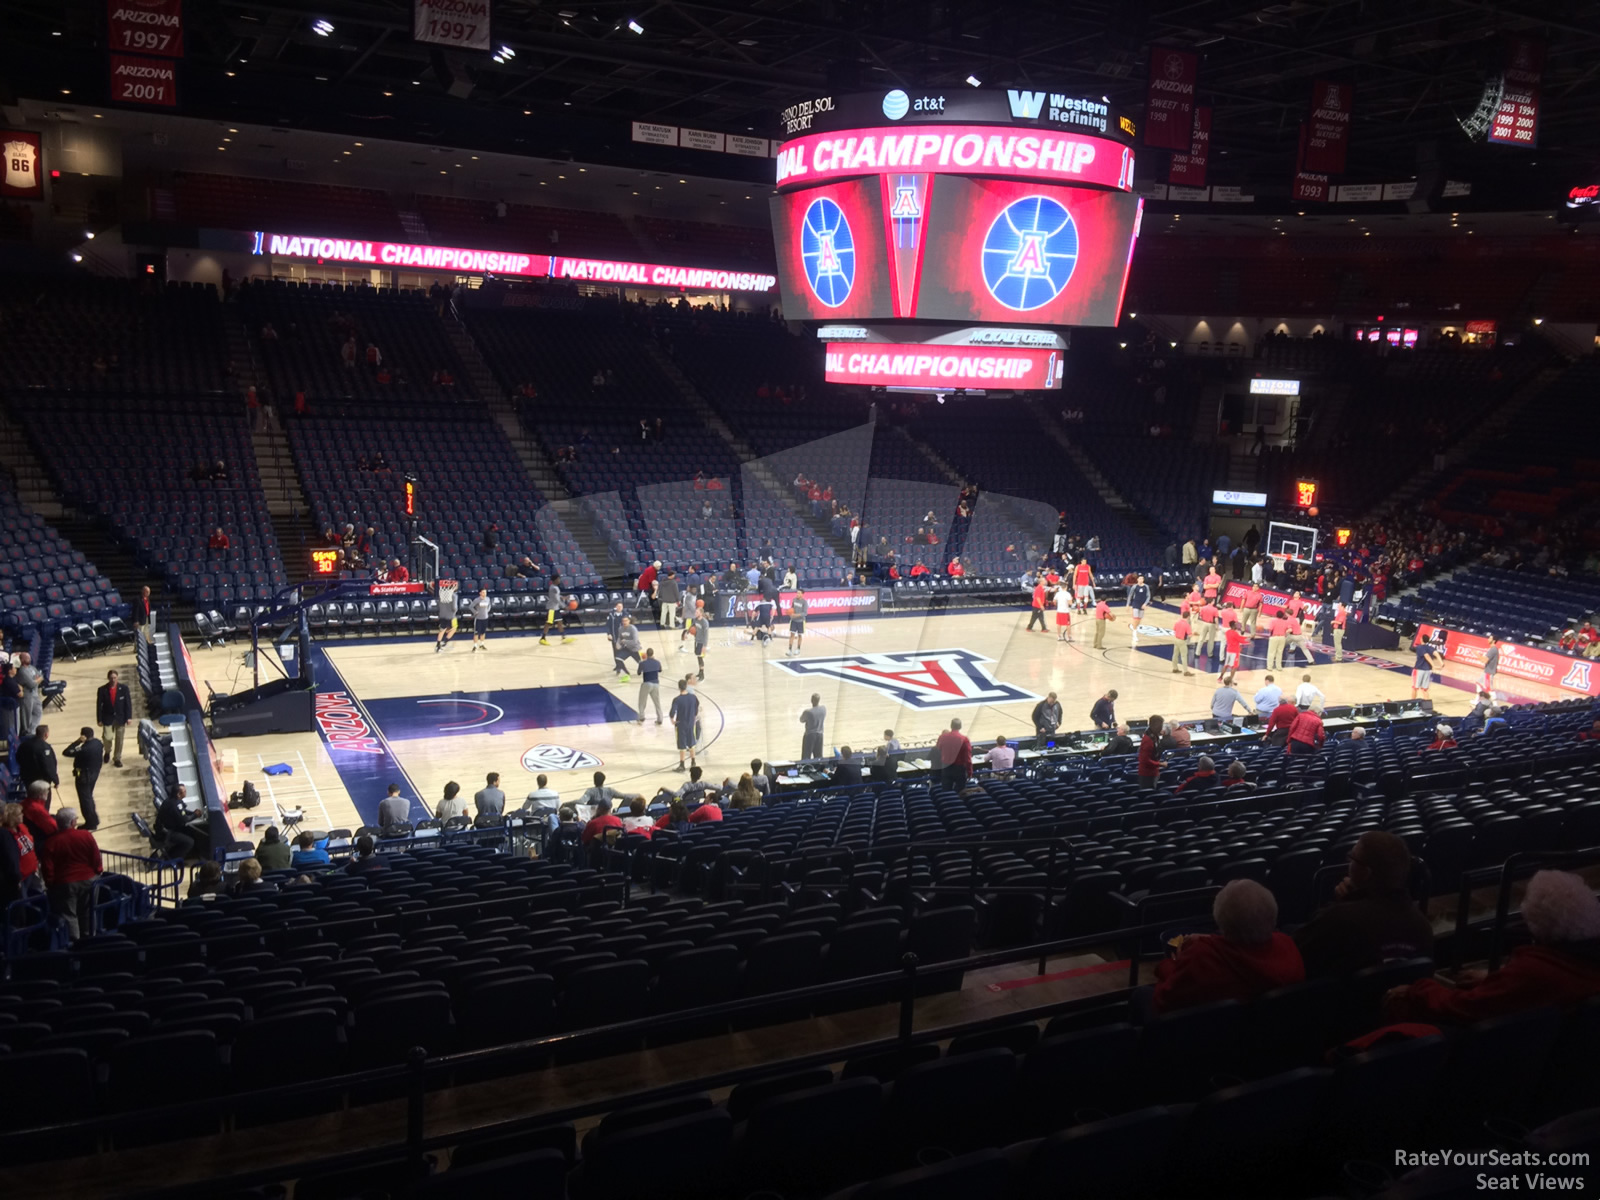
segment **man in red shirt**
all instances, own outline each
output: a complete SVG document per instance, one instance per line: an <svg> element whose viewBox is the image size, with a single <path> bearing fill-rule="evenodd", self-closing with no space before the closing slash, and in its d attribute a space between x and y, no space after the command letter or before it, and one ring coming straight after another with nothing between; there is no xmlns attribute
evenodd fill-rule
<svg viewBox="0 0 1600 1200"><path fill-rule="evenodd" d="M1288 734L1299 711L1290 696L1284 696L1269 716L1265 731L1268 743L1272 745L1282 745L1286 743Z"/></svg>
<svg viewBox="0 0 1600 1200"><path fill-rule="evenodd" d="M1208 601L1215 601L1222 583L1222 579L1213 564L1209 569L1202 582L1204 598Z"/></svg>
<svg viewBox="0 0 1600 1200"><path fill-rule="evenodd" d="M1285 611L1291 619L1297 621L1301 619L1305 606L1301 591L1295 591L1285 605Z"/></svg>
<svg viewBox="0 0 1600 1200"><path fill-rule="evenodd" d="M1289 728L1286 752L1291 755L1313 754L1320 750L1326 739L1326 733L1320 716L1308 707L1300 707Z"/></svg>
<svg viewBox="0 0 1600 1200"><path fill-rule="evenodd" d="M1093 647L1097 649L1103 649L1106 624L1116 619L1111 612L1108 604L1103 598L1096 602L1094 611L1095 633L1094 631Z"/></svg>
<svg viewBox="0 0 1600 1200"><path fill-rule="evenodd" d="M1037 582L1032 589L1030 619L1026 631L1033 631L1036 622L1041 632L1047 631L1044 613L1046 602L1046 590L1043 582Z"/></svg>
<svg viewBox="0 0 1600 1200"><path fill-rule="evenodd" d="M1281 670L1283 666L1283 656L1287 638L1294 624L1281 610L1268 624L1268 647L1266 665L1266 670L1271 671Z"/></svg>
<svg viewBox="0 0 1600 1200"><path fill-rule="evenodd" d="M1181 668L1183 674L1192 676L1194 672L1189 666L1190 641L1192 630L1187 616L1181 614L1174 623L1173 632L1172 673L1179 673Z"/></svg>
<svg viewBox="0 0 1600 1200"><path fill-rule="evenodd" d="M1277 930L1277 903L1271 892L1256 881L1240 879L1227 883L1214 900L1213 916L1220 932L1215 935L1190 935L1174 957L1158 964L1150 1010L1158 1014L1225 1000L1247 1002L1272 989L1304 980L1305 966L1294 940Z"/></svg>
<svg viewBox="0 0 1600 1200"><path fill-rule="evenodd" d="M1253 584L1244 599L1242 609L1242 621L1244 627L1253 638L1262 607L1263 593L1259 587Z"/></svg>
<svg viewBox="0 0 1600 1200"><path fill-rule="evenodd" d="M1159 745L1164 725L1164 719L1158 715L1153 715L1139 744L1137 768L1137 786L1142 791L1150 791L1154 789L1158 781L1161 768Z"/></svg>
<svg viewBox="0 0 1600 1200"><path fill-rule="evenodd" d="M959 558L953 558L947 566L946 570L949 577L954 578L959 578L965 576L965 570Z"/></svg>
<svg viewBox="0 0 1600 1200"><path fill-rule="evenodd" d="M698 806L694 811L690 813L688 819L690 824L711 823L723 821L723 813L719 803L713 799L709 799Z"/></svg>
<svg viewBox="0 0 1600 1200"><path fill-rule="evenodd" d="M1094 601L1093 572L1086 558L1081 558L1074 570L1074 596L1079 613L1087 612Z"/></svg>
<svg viewBox="0 0 1600 1200"><path fill-rule="evenodd" d="M930 572L925 564L918 562L911 567L909 573L909 578L916 578L928 575Z"/></svg>
<svg viewBox="0 0 1600 1200"><path fill-rule="evenodd" d="M1225 650L1223 662L1223 671L1238 670L1241 652L1245 641L1244 635L1235 627L1231 625L1226 628L1225 635Z"/></svg>
<svg viewBox="0 0 1600 1200"><path fill-rule="evenodd" d="M594 815L585 825L580 835L580 844L588 853L591 863L596 863L602 858L606 839L606 830L615 829L622 831L625 827L622 820L614 814L612 803L609 799L601 798L594 806Z"/></svg>
<svg viewBox="0 0 1600 1200"><path fill-rule="evenodd" d="M1335 659L1343 658L1343 640L1347 625L1348 613L1343 603L1335 602L1331 625Z"/></svg>
<svg viewBox="0 0 1600 1200"><path fill-rule="evenodd" d="M1179 609L1180 615L1190 616L1199 608L1203 599L1197 586L1180 602Z"/></svg>
<svg viewBox="0 0 1600 1200"><path fill-rule="evenodd" d="M1217 634L1217 624L1218 610L1213 600L1208 597L1197 611L1198 620L1197 629L1198 634L1197 653L1205 653L1209 650L1213 650Z"/></svg>
<svg viewBox="0 0 1600 1200"><path fill-rule="evenodd" d="M1196 793L1212 788L1219 782L1214 767L1214 760L1208 756L1203 755L1198 758L1196 772L1178 784L1174 790L1174 794L1180 793L1191 787Z"/></svg>
<svg viewBox="0 0 1600 1200"><path fill-rule="evenodd" d="M962 721L957 717L951 721L949 729L941 733L936 741L936 747L942 766L941 782L948 787L959 789L972 775L972 748L970 740L962 732Z"/></svg>
<svg viewBox="0 0 1600 1200"><path fill-rule="evenodd" d="M208 550L224 555L231 546L231 540L221 527L217 527L210 536L208 540Z"/></svg>
<svg viewBox="0 0 1600 1200"><path fill-rule="evenodd" d="M101 855L94 836L78 827L80 816L75 809L64 807L55 812L57 832L47 840L39 851L53 913L66 923L71 940L75 941L91 927L91 901L93 881L102 871Z"/></svg>
<svg viewBox="0 0 1600 1200"><path fill-rule="evenodd" d="M397 583L410 582L409 569L396 557L391 562L386 578L386 582Z"/></svg>

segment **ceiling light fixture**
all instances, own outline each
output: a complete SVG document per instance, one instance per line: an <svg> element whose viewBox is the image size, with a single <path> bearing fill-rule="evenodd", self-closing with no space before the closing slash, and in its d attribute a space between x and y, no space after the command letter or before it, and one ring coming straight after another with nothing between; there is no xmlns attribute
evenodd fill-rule
<svg viewBox="0 0 1600 1200"><path fill-rule="evenodd" d="M319 18L312 23L312 30L321 37L328 37L333 33L335 28L328 20Z"/></svg>
<svg viewBox="0 0 1600 1200"><path fill-rule="evenodd" d="M636 35L642 35L645 31L643 26L633 19L627 20L627 28Z"/></svg>
<svg viewBox="0 0 1600 1200"><path fill-rule="evenodd" d="M492 57L495 62L503 64L508 63L516 57L515 50L507 45L501 45L498 50Z"/></svg>
<svg viewBox="0 0 1600 1200"><path fill-rule="evenodd" d="M976 88L981 86L981 80L973 74L969 74L966 78L965 82L970 86Z"/></svg>

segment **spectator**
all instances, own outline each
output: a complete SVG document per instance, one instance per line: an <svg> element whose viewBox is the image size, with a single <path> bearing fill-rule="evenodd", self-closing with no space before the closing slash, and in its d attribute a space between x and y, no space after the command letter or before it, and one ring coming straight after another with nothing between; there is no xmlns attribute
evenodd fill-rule
<svg viewBox="0 0 1600 1200"><path fill-rule="evenodd" d="M1016 755L1016 749L1009 744L1005 735L998 735L994 745L987 754L986 761L992 772L1001 774L1010 772L1014 767Z"/></svg>
<svg viewBox="0 0 1600 1200"><path fill-rule="evenodd" d="M686 806L681 799L674 798L670 801L668 811L657 818L654 824L654 829L668 829L681 830L689 825L689 818Z"/></svg>
<svg viewBox="0 0 1600 1200"><path fill-rule="evenodd" d="M1163 717L1154 714L1150 719L1146 731L1141 739L1138 752L1137 784L1140 791L1149 791L1155 788L1161 769L1161 762L1158 748L1164 724Z"/></svg>
<svg viewBox="0 0 1600 1200"><path fill-rule="evenodd" d="M42 673L32 665L31 655L24 650L15 655L13 664L16 681L21 691L21 697L18 715L18 735L26 740L40 728L43 716L41 685L44 681ZM53 751L50 758L53 771ZM21 762L19 749L19 767Z"/></svg>
<svg viewBox="0 0 1600 1200"><path fill-rule="evenodd" d="M549 787L548 776L542 773L536 776L536 788L527 795L523 807L524 812L541 813L546 816L558 812L561 805L558 791Z"/></svg>
<svg viewBox="0 0 1600 1200"><path fill-rule="evenodd" d="M399 784L389 784L385 799L380 802L378 813L378 828L383 829L409 823L411 805L410 800L400 794L401 790Z"/></svg>
<svg viewBox="0 0 1600 1200"><path fill-rule="evenodd" d="M750 777L753 785L761 794L764 798L770 795L771 781L764 767L763 761L758 758L752 760L750 766ZM892 740L892 731L889 731L889 735Z"/></svg>
<svg viewBox="0 0 1600 1200"><path fill-rule="evenodd" d="M674 795L684 800L686 804L700 803L713 786L703 779L703 769L697 765L689 768L689 779L675 791Z"/></svg>
<svg viewBox="0 0 1600 1200"><path fill-rule="evenodd" d="M214 900L225 891L222 864L214 860L208 860L200 863L186 893L186 901L209 901Z"/></svg>
<svg viewBox="0 0 1600 1200"><path fill-rule="evenodd" d="M1509 724L1498 708L1492 707L1485 712L1483 726L1478 736L1484 736L1496 733L1509 731Z"/></svg>
<svg viewBox="0 0 1600 1200"><path fill-rule="evenodd" d="M1210 704L1212 718L1219 723L1225 724L1231 721L1235 707L1248 713L1249 709L1242 696L1234 686L1232 673L1221 676L1220 684L1213 692Z"/></svg>
<svg viewBox="0 0 1600 1200"><path fill-rule="evenodd" d="M39 724L16 748L15 755L19 776L25 786L44 781L52 787L60 787L56 755L48 740L49 726Z"/></svg>
<svg viewBox="0 0 1600 1200"><path fill-rule="evenodd" d="M468 814L467 803L460 797L461 785L455 781L448 781L443 790L442 798L435 807L434 817L443 823Z"/></svg>
<svg viewBox="0 0 1600 1200"><path fill-rule="evenodd" d="M1294 699L1297 706L1309 708L1320 714L1325 706L1325 694L1313 684L1309 674L1303 674L1301 683L1297 686Z"/></svg>
<svg viewBox="0 0 1600 1200"><path fill-rule="evenodd" d="M1114 735L1107 743L1102 752L1102 757L1108 757L1134 753L1136 749L1130 735L1130 727L1125 723L1121 723L1117 727Z"/></svg>
<svg viewBox="0 0 1600 1200"><path fill-rule="evenodd" d="M186 785L178 784L158 806L154 828L164 839L163 853L170 858L183 859L189 857L193 851L197 841L186 804Z"/></svg>
<svg viewBox="0 0 1600 1200"><path fill-rule="evenodd" d="M863 769L850 746L845 745L840 748L838 761L831 782L832 786L854 786L864 783Z"/></svg>
<svg viewBox="0 0 1600 1200"><path fill-rule="evenodd" d="M823 705L819 694L812 694L810 707L802 711L799 720L803 727L802 745L800 755L800 759L814 759L821 758L823 754L825 724L827 711Z"/></svg>
<svg viewBox="0 0 1600 1200"><path fill-rule="evenodd" d="M43 871L53 913L66 923L70 939L74 941L92 929L91 903L93 882L102 872L101 854L93 835L77 827L80 819L78 811L64 806L55 815L58 831L42 847L41 856Z"/></svg>
<svg viewBox="0 0 1600 1200"><path fill-rule="evenodd" d="M1430 977L1390 991L1385 998L1384 1015L1387 1020L1468 1024L1550 1005L1569 1012L1600 992L1600 902L1579 874L1544 869L1529 879L1520 910L1534 942L1514 948L1506 965L1491 974L1477 969L1458 973L1453 987Z"/></svg>
<svg viewBox="0 0 1600 1200"><path fill-rule="evenodd" d="M1174 794L1183 792L1187 789L1197 792L1205 791L1217 786L1218 780L1214 766L1214 761L1210 756L1202 755L1198 758L1196 772L1178 784L1174 790Z"/></svg>
<svg viewBox="0 0 1600 1200"><path fill-rule="evenodd" d="M620 818L624 833L637 833L647 838L652 836L655 826L655 819L647 815L648 802L640 795L629 802L629 815Z"/></svg>
<svg viewBox="0 0 1600 1200"><path fill-rule="evenodd" d="M604 831L612 828L620 830L624 828L623 821L613 814L612 801L608 798L600 798L594 806L594 814L584 827L580 836L580 844L585 847L590 847L598 837L603 846L605 838Z"/></svg>
<svg viewBox="0 0 1600 1200"><path fill-rule="evenodd" d="M1287 743L1289 731L1299 711L1290 697L1283 697L1272 711L1266 727L1267 744L1275 746L1283 746Z"/></svg>
<svg viewBox="0 0 1600 1200"><path fill-rule="evenodd" d="M593 775L593 786L580 795L578 803L596 808L603 799L609 804L617 800L630 801L635 798L635 794L625 793L605 785L605 773L596 770Z"/></svg>
<svg viewBox="0 0 1600 1200"><path fill-rule="evenodd" d="M366 874L386 869L386 865L377 854L374 839L369 835L363 835L355 842L355 852L346 863L344 869L347 874Z"/></svg>
<svg viewBox="0 0 1600 1200"><path fill-rule="evenodd" d="M947 787L958 790L972 775L972 748L970 740L962 731L962 721L955 717L950 723L948 730L941 733L935 742L935 750L942 764L941 782Z"/></svg>
<svg viewBox="0 0 1600 1200"><path fill-rule="evenodd" d="M24 821L22 805L11 803L4 805L0 813L0 904L7 904L25 896L44 893L45 886L39 867L39 856L34 838Z"/></svg>
<svg viewBox="0 0 1600 1200"><path fill-rule="evenodd" d="M1434 728L1435 738L1424 750L1430 751L1436 751L1456 749L1458 745L1451 726L1441 723Z"/></svg>
<svg viewBox="0 0 1600 1200"><path fill-rule="evenodd" d="M740 810L762 806L764 794L755 782L755 777L750 773L744 773L733 790L731 805L735 810Z"/></svg>
<svg viewBox="0 0 1600 1200"><path fill-rule="evenodd" d="M1036 704L1031 714L1031 720L1035 730L1035 750L1041 751L1045 749L1049 741L1054 738L1062 718L1062 709L1055 691L1050 691L1043 700Z"/></svg>
<svg viewBox="0 0 1600 1200"><path fill-rule="evenodd" d="M1093 726L1096 730L1107 731L1115 728L1117 724L1114 707L1118 694L1115 689L1111 689L1093 703L1089 717Z"/></svg>
<svg viewBox="0 0 1600 1200"><path fill-rule="evenodd" d="M488 817L497 818L503 815L506 799L504 791L499 787L500 777L497 772L489 772L486 776L486 785L475 794L473 800L478 820Z"/></svg>
<svg viewBox="0 0 1600 1200"><path fill-rule="evenodd" d="M224 556L231 547L231 540L221 527L216 527L208 539L208 550Z"/></svg>
<svg viewBox="0 0 1600 1200"><path fill-rule="evenodd" d="M302 833L297 840L296 847L291 856L291 869L302 870L309 866L328 866L331 861L326 849L318 846L316 839L309 833Z"/></svg>
<svg viewBox="0 0 1600 1200"><path fill-rule="evenodd" d="M1407 893L1413 859L1405 841L1393 833L1370 831L1361 835L1348 854L1348 874L1335 888L1335 899L1294 934L1310 977L1343 976L1387 961L1431 956L1434 937L1431 923Z"/></svg>
<svg viewBox="0 0 1600 1200"><path fill-rule="evenodd" d="M688 816L689 824L716 823L723 821L723 812L714 794L708 794L707 799Z"/></svg>
<svg viewBox="0 0 1600 1200"><path fill-rule="evenodd" d="M1275 683L1273 675L1269 674L1264 677L1263 687L1256 692L1252 701L1258 716L1263 720L1270 721L1273 713L1282 700L1283 694L1282 689Z"/></svg>
<svg viewBox="0 0 1600 1200"><path fill-rule="evenodd" d="M281 870L291 867L292 850L284 840L277 826L268 826L261 841L256 848L255 859L265 870Z"/></svg>
<svg viewBox="0 0 1600 1200"><path fill-rule="evenodd" d="M1164 725L1161 740L1158 748L1162 753L1175 752L1187 752L1192 744L1192 731L1188 726L1179 722L1169 722Z"/></svg>
<svg viewBox="0 0 1600 1200"><path fill-rule="evenodd" d="M1247 770L1244 762L1236 759L1230 766L1223 782L1224 789L1235 789L1234 794L1256 790L1256 784L1247 778Z"/></svg>
<svg viewBox="0 0 1600 1200"><path fill-rule="evenodd" d="M1289 727L1286 753L1295 756L1318 753L1326 741L1326 732L1320 716L1308 707L1297 707L1297 713Z"/></svg>
<svg viewBox="0 0 1600 1200"><path fill-rule="evenodd" d="M1235 879L1225 884L1214 900L1212 912L1219 931L1216 935L1191 935L1185 938L1176 955L1158 964L1150 1005L1155 1015L1225 1000L1247 1002L1275 988L1304 980L1306 969L1293 939L1275 929L1279 908L1270 890L1250 879Z"/></svg>
<svg viewBox="0 0 1600 1200"><path fill-rule="evenodd" d="M236 882L232 891L235 898L261 894L275 893L278 889L273 883L263 880L263 864L254 857L243 860L239 863Z"/></svg>
<svg viewBox="0 0 1600 1200"><path fill-rule="evenodd" d="M14 675L11 663L7 661L0 664L0 737L4 738L7 745L18 737L19 715L22 703L22 690Z"/></svg>

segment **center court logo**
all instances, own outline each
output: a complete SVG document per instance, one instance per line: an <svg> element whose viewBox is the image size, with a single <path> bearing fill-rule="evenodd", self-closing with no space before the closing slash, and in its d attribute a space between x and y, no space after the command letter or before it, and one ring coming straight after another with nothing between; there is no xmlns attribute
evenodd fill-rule
<svg viewBox="0 0 1600 1200"><path fill-rule="evenodd" d="M834 200L823 197L813 201L806 211L800 233L802 261L809 287L818 300L827 307L837 307L845 302L851 291L856 273L856 253L851 229L843 211Z"/></svg>
<svg viewBox="0 0 1600 1200"><path fill-rule="evenodd" d="M830 658L798 658L771 662L772 666L798 677L827 677L877 691L918 709L937 709L981 704L1039 700L1036 694L996 681L984 665L994 660L966 649L953 648L885 653L856 654Z"/></svg>
<svg viewBox="0 0 1600 1200"><path fill-rule="evenodd" d="M1042 307L1058 297L1073 275L1078 257L1078 230L1068 210L1056 200L1043 196L1031 196L1012 202L997 216L984 239L981 254L982 275L992 297L1005 308L1026 312Z"/></svg>
<svg viewBox="0 0 1600 1200"><path fill-rule="evenodd" d="M594 755L571 747L542 743L529 748L523 755L521 761L524 768L530 772L592 769L603 766L602 760Z"/></svg>

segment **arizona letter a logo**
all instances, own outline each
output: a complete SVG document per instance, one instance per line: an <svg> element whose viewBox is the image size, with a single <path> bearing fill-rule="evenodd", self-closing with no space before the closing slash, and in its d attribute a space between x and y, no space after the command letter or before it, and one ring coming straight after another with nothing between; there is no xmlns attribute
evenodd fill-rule
<svg viewBox="0 0 1600 1200"><path fill-rule="evenodd" d="M928 709L968 706L978 703L996 703L1039 700L1038 695L995 680L983 665L994 660L968 650L956 648L851 655L831 658L805 658L774 661L770 664L795 676L826 676L885 693L915 708Z"/></svg>

